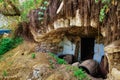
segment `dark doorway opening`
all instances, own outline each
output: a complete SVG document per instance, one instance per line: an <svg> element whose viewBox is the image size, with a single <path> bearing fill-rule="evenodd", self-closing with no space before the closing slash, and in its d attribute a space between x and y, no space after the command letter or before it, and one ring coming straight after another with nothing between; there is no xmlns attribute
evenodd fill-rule
<svg viewBox="0 0 120 80"><path fill-rule="evenodd" d="M81 61L83 61L89 59L93 59L94 51L94 44L95 38L81 38Z"/></svg>

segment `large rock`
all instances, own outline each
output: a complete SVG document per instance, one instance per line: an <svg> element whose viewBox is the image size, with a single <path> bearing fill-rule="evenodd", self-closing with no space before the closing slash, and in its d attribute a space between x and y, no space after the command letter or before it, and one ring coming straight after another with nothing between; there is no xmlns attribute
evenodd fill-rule
<svg viewBox="0 0 120 80"><path fill-rule="evenodd" d="M120 40L118 40L111 43L111 44L105 47L105 50L107 58L108 58L109 70L108 78L114 78L111 80L120 80Z"/></svg>

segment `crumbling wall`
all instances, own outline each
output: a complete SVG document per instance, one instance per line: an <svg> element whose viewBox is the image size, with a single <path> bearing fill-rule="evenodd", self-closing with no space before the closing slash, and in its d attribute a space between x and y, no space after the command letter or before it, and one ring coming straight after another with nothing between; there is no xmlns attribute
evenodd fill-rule
<svg viewBox="0 0 120 80"><path fill-rule="evenodd" d="M48 20L45 20L45 24L50 26L46 26L49 28L51 28L52 25L52 29L57 29L62 27L66 27L73 26L81 27L81 26L85 28L85 30L83 32L87 33L90 29L89 28L90 26L99 30L100 30L104 40L105 45L106 45L112 42L112 41L119 40L120 36L119 34L120 30L119 28L120 24L120 18L119 20L120 13L119 15L120 10L119 8L120 2L117 0L111 1L110 6L106 11L106 16L102 23L101 21L100 23L99 19L100 15L100 11L103 7L104 4L100 1L97 2L97 3L93 0L64 0L60 2L59 1L60 0L56 0L58 1L53 4L59 2L59 6L57 6L57 10L56 9L53 11L55 13L51 15L53 16L50 16L51 13L53 13L49 11L50 10L54 7L56 6L55 5L49 4L48 9L47 7L48 11L50 12L46 12L47 15L43 16ZM59 10L58 14L57 11L58 10ZM62 7L60 6L62 5ZM61 10L60 8L61 7Z"/></svg>
<svg viewBox="0 0 120 80"><path fill-rule="evenodd" d="M109 45L105 47L106 57L107 55L109 66L109 70L108 79L112 80L110 79L115 80L120 80L120 40L116 40L118 41L113 42Z"/></svg>
<svg viewBox="0 0 120 80"><path fill-rule="evenodd" d="M59 40L58 38L59 41L52 42L46 41L40 43L35 47L35 51L40 52L44 52L48 53L51 52L57 54L69 54L74 55L75 51L76 47L75 49L76 46L75 39L71 39L71 37L69 36L65 37L62 37L64 38ZM68 38L69 38L69 39L68 40ZM78 51L77 50L77 52L78 52Z"/></svg>
<svg viewBox="0 0 120 80"><path fill-rule="evenodd" d="M47 15L45 15L45 19L46 19L48 20L45 20L45 24L47 25L52 25L53 28L56 29L63 27L76 26L85 26L85 28L86 28L84 32L86 32L87 34L89 27L90 26L91 26L95 28L99 27L98 26L98 24L97 24L99 20L99 6L100 8L99 4L101 3L97 3L97 5L94 0L68 0L70 1L66 0L64 0L58 4L60 4L61 5L57 6L57 9L53 10L54 14L52 14L54 16L51 16L52 11L51 13L50 10L52 9L54 9L52 8L56 6L51 4L48 7L48 11L50 12L46 12ZM57 10L61 7L61 10L60 8L59 13L57 13ZM57 0L58 2L61 0ZM62 8L61 6L63 4ZM55 3L57 3L56 1Z"/></svg>

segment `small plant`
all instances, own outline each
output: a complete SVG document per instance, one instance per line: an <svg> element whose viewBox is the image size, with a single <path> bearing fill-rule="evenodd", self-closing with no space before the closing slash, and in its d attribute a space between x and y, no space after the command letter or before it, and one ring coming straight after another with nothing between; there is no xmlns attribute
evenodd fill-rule
<svg viewBox="0 0 120 80"><path fill-rule="evenodd" d="M31 57L32 57L34 60L36 56L35 53L32 53Z"/></svg>
<svg viewBox="0 0 120 80"><path fill-rule="evenodd" d="M63 59L59 58L55 55L53 53L49 53L50 55L51 56L56 59L57 63L60 64L66 64L67 62Z"/></svg>
<svg viewBox="0 0 120 80"><path fill-rule="evenodd" d="M3 74L4 77L8 75L8 74L6 70L5 71L4 69Z"/></svg>
<svg viewBox="0 0 120 80"><path fill-rule="evenodd" d="M85 77L87 77L85 73L82 69L78 69L73 72L75 77L79 78L77 79L79 80L83 80L87 78Z"/></svg>
<svg viewBox="0 0 120 80"><path fill-rule="evenodd" d="M73 71L73 75L76 77L77 77L78 80L89 80L87 76L83 70L77 67L73 66L68 66L67 65L66 70Z"/></svg>
<svg viewBox="0 0 120 80"><path fill-rule="evenodd" d="M56 59L58 64L66 64L66 61L63 59L58 58Z"/></svg>

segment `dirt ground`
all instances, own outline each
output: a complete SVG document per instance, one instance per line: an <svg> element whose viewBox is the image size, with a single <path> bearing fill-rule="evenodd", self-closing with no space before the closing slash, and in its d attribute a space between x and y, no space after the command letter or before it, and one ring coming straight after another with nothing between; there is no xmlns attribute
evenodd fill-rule
<svg viewBox="0 0 120 80"><path fill-rule="evenodd" d="M0 80L25 80L31 78L32 78L34 70L37 68L38 68L42 71L41 76L42 74L42 79L40 80L78 80L75 76L74 78L73 72L69 70L68 72L66 69L66 65L62 65L56 64L56 63L55 59L46 53L35 53L34 51L34 47L36 44L31 42L25 41L24 42L24 43L20 45L16 48L8 52L3 56L0 59ZM87 76L91 79L89 80L103 80L101 79L94 78L89 75ZM51 65L50 60L51 60L54 62L52 63L54 67L55 68L51 67ZM32 58L32 54L34 53L35 54L35 58ZM40 78L38 79L30 79L33 80L39 80ZM6 73L6 77L5 75Z"/></svg>

